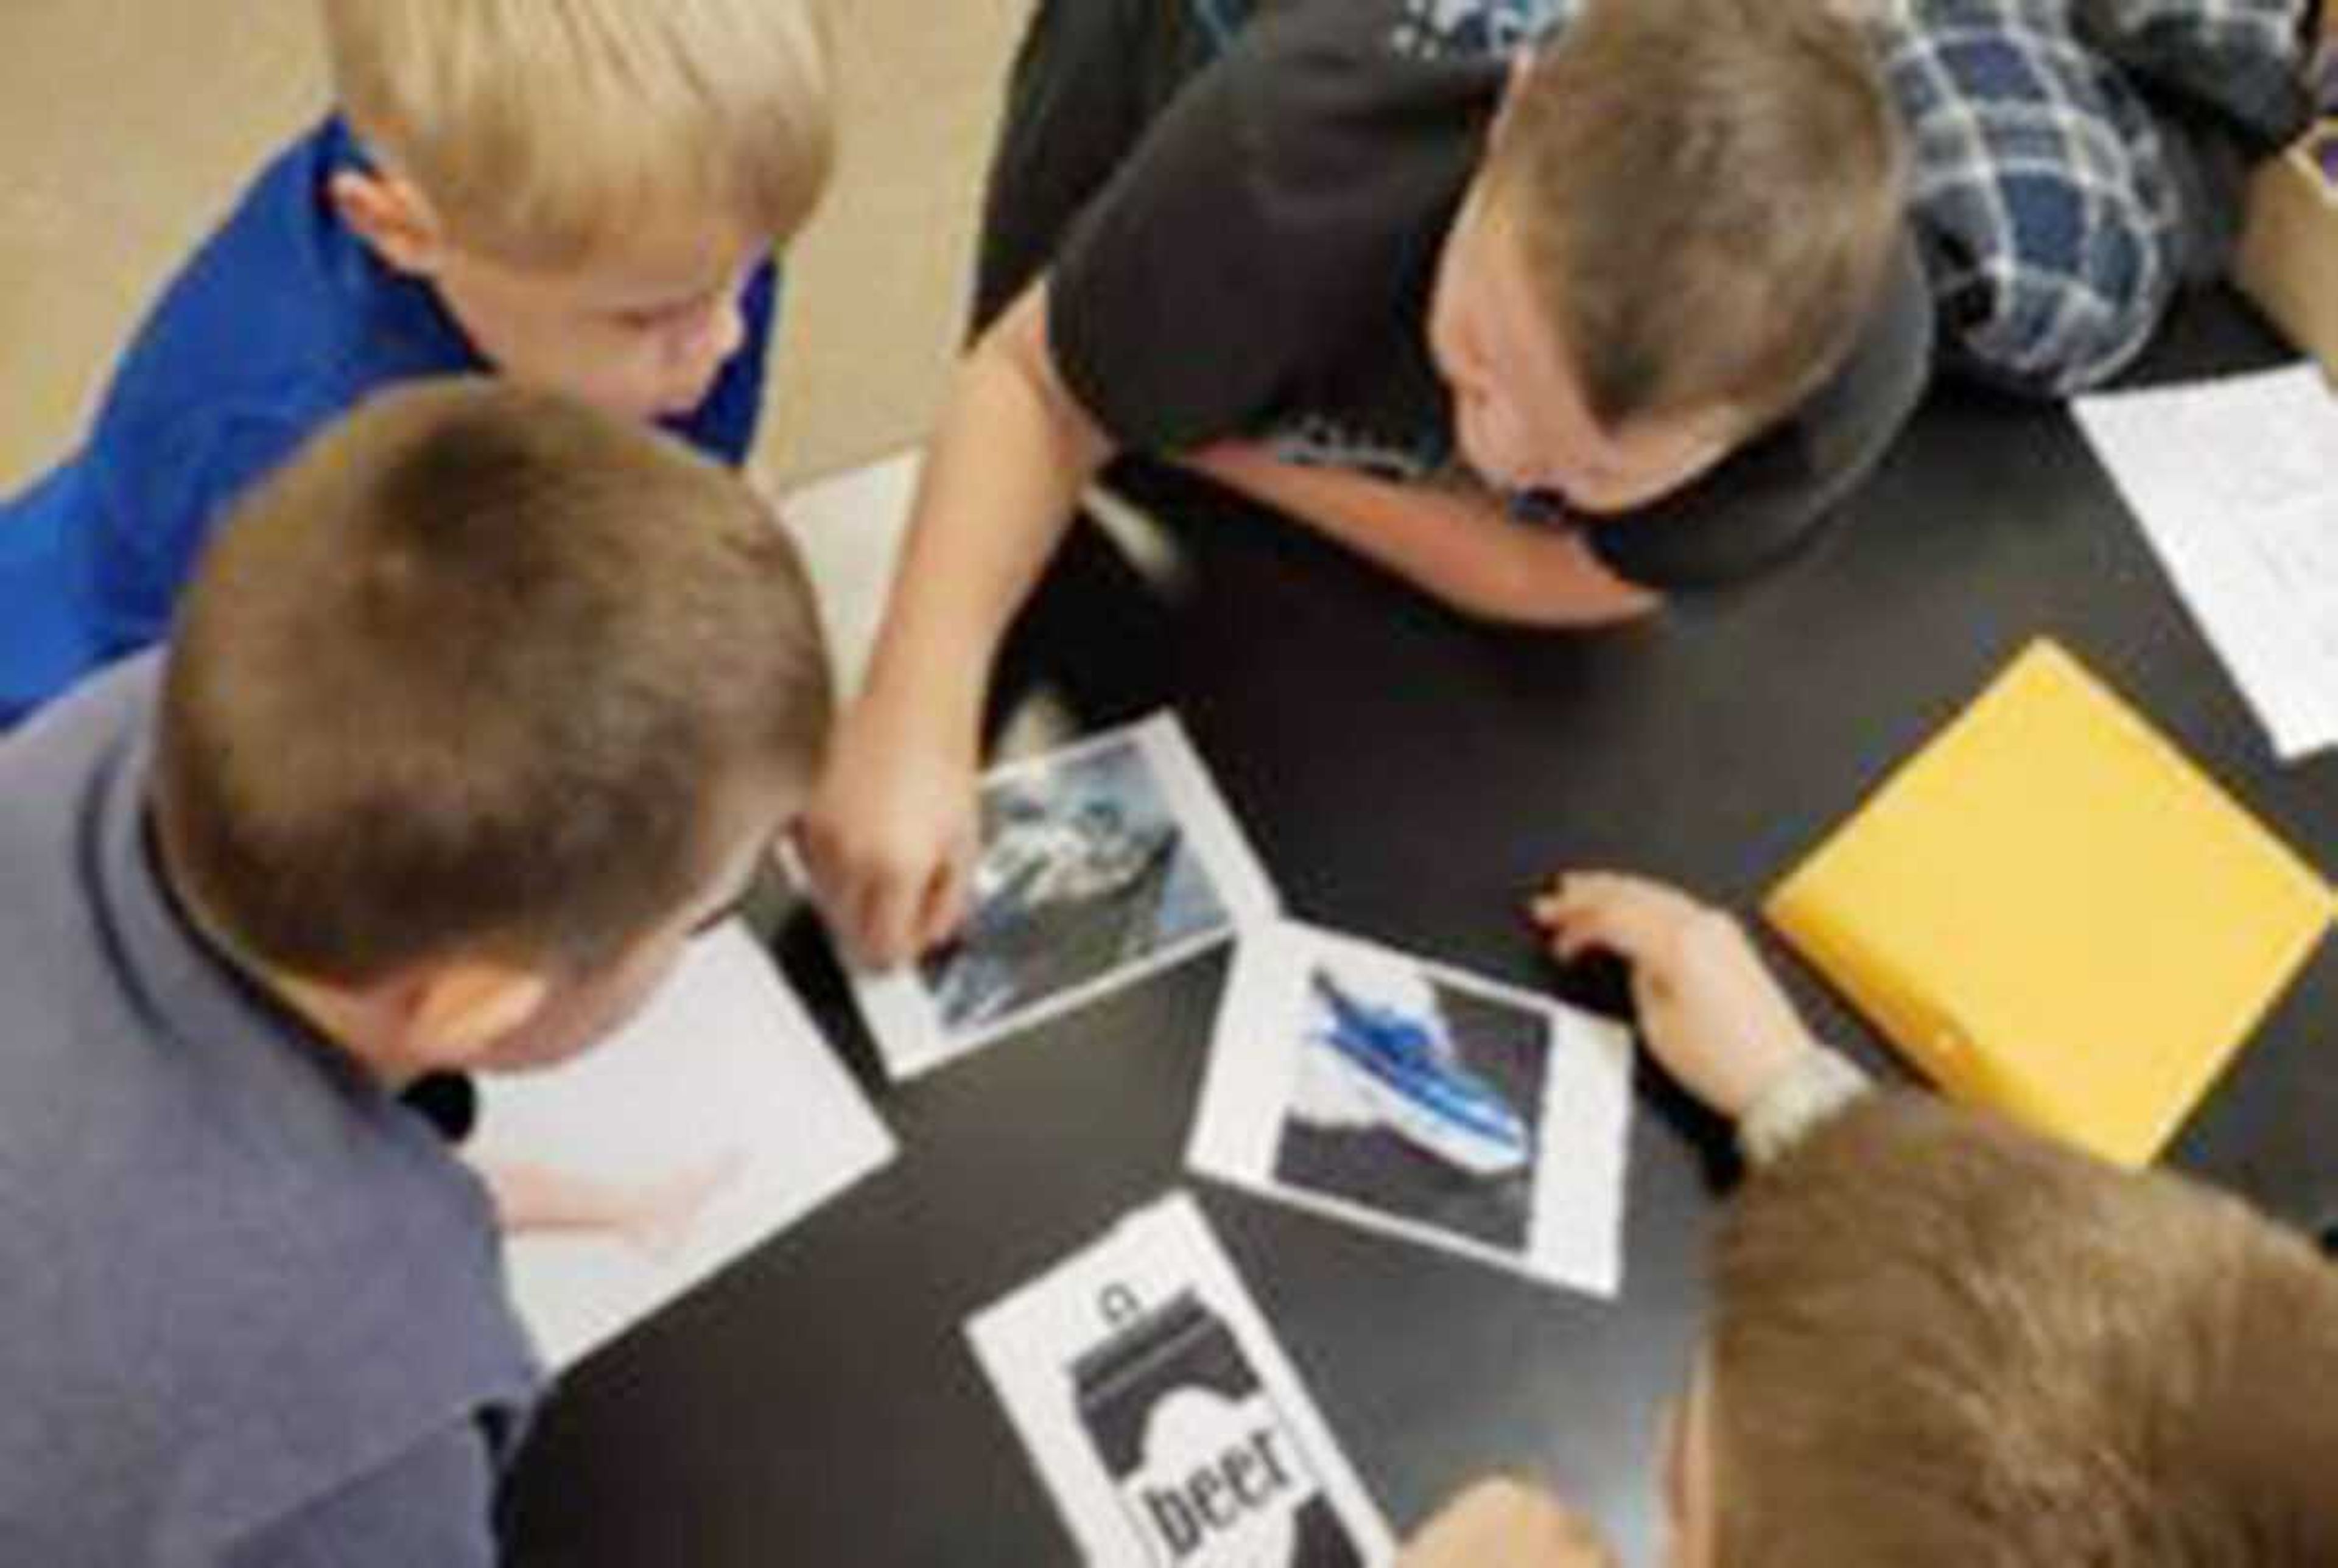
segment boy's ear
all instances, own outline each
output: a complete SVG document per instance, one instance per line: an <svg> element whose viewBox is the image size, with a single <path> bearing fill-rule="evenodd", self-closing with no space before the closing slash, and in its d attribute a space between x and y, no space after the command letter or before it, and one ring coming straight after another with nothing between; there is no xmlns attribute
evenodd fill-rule
<svg viewBox="0 0 2338 1568"><path fill-rule="evenodd" d="M457 957L437 965L416 979L407 1003L402 1055L428 1071L459 1071L480 1065L502 1040L531 1020L549 1001L553 985L544 974L490 960Z"/></svg>
<svg viewBox="0 0 2338 1568"><path fill-rule="evenodd" d="M338 214L392 270L416 277L430 277L439 270L445 241L435 217L418 190L394 175L348 168L331 176L328 192Z"/></svg>

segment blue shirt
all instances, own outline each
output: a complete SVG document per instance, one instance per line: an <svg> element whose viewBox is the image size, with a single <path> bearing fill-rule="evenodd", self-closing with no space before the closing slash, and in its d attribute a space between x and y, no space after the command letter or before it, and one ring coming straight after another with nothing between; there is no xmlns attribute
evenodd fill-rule
<svg viewBox="0 0 2338 1568"><path fill-rule="evenodd" d="M0 727L14 721L94 667L163 639L178 593L227 505L312 436L374 393L401 381L490 370L427 284L392 270L339 218L327 193L332 175L365 162L352 133L334 117L280 155L165 292L123 359L84 450L23 495L0 505ZM760 413L779 279L768 262L752 275L743 302L747 336L699 408L666 427L709 455L739 466L748 455Z"/></svg>
<svg viewBox="0 0 2338 1568"><path fill-rule="evenodd" d="M139 1564L142 1568L491 1567L496 1479L539 1392L539 1372L508 1302L488 1196L428 1125L247 982L188 927L157 868L146 829L149 742L159 656L147 655L86 684L0 745L0 990L9 1011L0 1039L0 1563Z"/></svg>

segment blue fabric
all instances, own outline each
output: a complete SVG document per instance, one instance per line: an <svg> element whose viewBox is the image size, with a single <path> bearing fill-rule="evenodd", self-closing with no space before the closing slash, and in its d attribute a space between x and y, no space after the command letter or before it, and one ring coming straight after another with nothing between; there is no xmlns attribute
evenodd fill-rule
<svg viewBox="0 0 2338 1568"><path fill-rule="evenodd" d="M0 730L14 724L47 695L60 691L101 660L93 614L76 573L64 568L71 558L66 543L69 521L80 512L80 466L68 464L54 472L0 513Z"/></svg>
<svg viewBox="0 0 2338 1568"><path fill-rule="evenodd" d="M0 1046L0 1264L9 1329L0 1345L0 1563L197 1568L304 1563L490 1568L495 1555L486 1503L540 1396L540 1370L509 1305L491 1200L427 1124L250 982L187 923L152 849L146 819L160 656L148 654L90 681L0 743L0 970L9 1022Z"/></svg>
<svg viewBox="0 0 2338 1568"><path fill-rule="evenodd" d="M2300 0L1896 0L1874 28L1890 89L1912 141L1912 199L1946 348L1959 367L2019 389L2056 397L2097 386L2121 372L2149 342L2185 271L2187 217L2175 150L2125 60L2151 61L2154 86L2245 123L2260 119L2269 83L2295 77Z"/></svg>
<svg viewBox="0 0 2338 1568"><path fill-rule="evenodd" d="M373 394L400 381L489 369L427 286L388 270L339 219L326 195L332 174L362 164L362 152L339 119L327 121L278 158L169 288L123 358L84 449L24 495L0 504L0 727L13 722L98 665L162 641L176 598L225 506L315 433ZM735 466L745 462L759 417L780 280L770 262L754 274L744 299L747 338L698 410L665 426L705 453Z"/></svg>

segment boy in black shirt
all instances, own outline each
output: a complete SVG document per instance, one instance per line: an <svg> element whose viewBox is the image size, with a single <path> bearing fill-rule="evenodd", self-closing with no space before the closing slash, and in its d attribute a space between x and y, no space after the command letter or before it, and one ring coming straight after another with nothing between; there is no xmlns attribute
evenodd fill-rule
<svg viewBox="0 0 2338 1568"><path fill-rule="evenodd" d="M1786 556L1880 454L1917 399L1929 354L1929 308L1901 229L1901 152L1890 108L1857 30L1812 0L1600 0L1537 48L1554 7L1508 0L1267 0L1233 31L1227 1L1057 0L1043 5L1020 61L987 224L981 303L996 314L966 361L932 452L875 663L810 818L803 847L837 924L867 961L894 963L945 936L960 920L971 846L978 722L992 655L1090 477L1116 451L1168 455L1316 528L1468 613L1533 624L1589 627L1650 612L1665 594L1744 577Z"/></svg>

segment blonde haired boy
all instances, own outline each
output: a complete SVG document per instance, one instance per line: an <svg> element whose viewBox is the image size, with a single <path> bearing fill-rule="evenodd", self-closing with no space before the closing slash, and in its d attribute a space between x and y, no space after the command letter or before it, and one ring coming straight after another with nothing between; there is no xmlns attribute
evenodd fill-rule
<svg viewBox="0 0 2338 1568"><path fill-rule="evenodd" d="M2338 1560L2338 1271L2311 1246L2227 1197L2175 1175L2127 1173L1979 1114L1917 1093L1871 1092L1854 1069L1816 1044L1735 924L1671 889L1624 877L1564 877L1536 910L1561 957L1605 948L1628 959L1648 1047L1690 1093L1734 1122L1753 1171L1711 1254L1714 1302L1704 1349L1669 1426L1664 1483L1671 1568L2317 1568ZM1497 1481L1469 1494L1416 1541L1405 1568L1585 1568L1615 1561L1579 1518L1524 1485Z"/></svg>
<svg viewBox="0 0 2338 1568"><path fill-rule="evenodd" d="M807 578L787 536L734 475L634 424L555 396L474 382L399 389L368 403L245 498L197 572L173 645L96 678L0 744L0 987L11 1009L0 1073L0 1268L11 1327L0 1348L0 1556L11 1563L488 1568L496 1485L540 1391L538 1367L506 1301L488 1194L402 1093L437 1073L546 1069L594 1044L660 985L691 932L732 903L816 772L830 711L828 665Z"/></svg>
<svg viewBox="0 0 2338 1568"><path fill-rule="evenodd" d="M771 251L801 230L826 184L831 158L830 85L820 27L801 0L323 0L337 111L276 160L168 289L121 363L84 449L0 513L0 725L11 722L95 666L160 640L199 550L228 503L317 431L377 391L423 377L492 372L662 427L734 466L747 456L760 413L778 285Z"/></svg>

